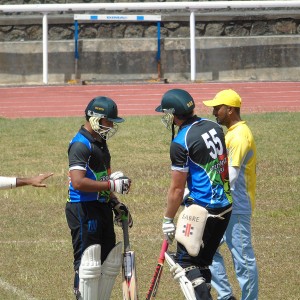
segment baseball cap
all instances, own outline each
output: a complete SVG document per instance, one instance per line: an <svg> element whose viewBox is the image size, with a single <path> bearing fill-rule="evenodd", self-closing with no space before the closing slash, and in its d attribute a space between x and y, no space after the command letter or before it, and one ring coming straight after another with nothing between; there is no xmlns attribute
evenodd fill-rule
<svg viewBox="0 0 300 300"><path fill-rule="evenodd" d="M225 105L233 107L241 107L241 98L238 93L231 89L228 89L218 92L216 95L212 100L203 101L204 105L211 107L217 106L220 105Z"/></svg>

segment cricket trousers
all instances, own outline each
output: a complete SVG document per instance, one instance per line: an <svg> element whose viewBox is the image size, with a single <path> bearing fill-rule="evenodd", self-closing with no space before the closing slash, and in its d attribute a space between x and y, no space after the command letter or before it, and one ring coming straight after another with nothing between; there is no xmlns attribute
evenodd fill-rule
<svg viewBox="0 0 300 300"><path fill-rule="evenodd" d="M205 279L206 288L199 287L195 289L197 299L211 299L210 293L211 273L209 267L212 263L213 257L217 249L227 227L231 214L231 205L227 206L227 207L219 209L208 209L209 214L214 215L221 215L221 217L208 217L205 227L202 239L203 239L204 246L200 250L199 254L195 257L190 256L187 251L185 247L181 243L177 243L176 261L178 262L181 267L186 268L193 266L198 268L191 271L187 272L187 278L192 281L197 278L201 278L201 277Z"/></svg>
<svg viewBox="0 0 300 300"><path fill-rule="evenodd" d="M74 260L74 269L75 271L79 269L81 257L86 248L94 244L101 244L101 262L103 263L111 250L114 248L116 241L113 218L113 213L110 205L106 203L101 203L97 201L92 201L90 202L66 202L65 212L68 225L70 229L72 240Z"/></svg>

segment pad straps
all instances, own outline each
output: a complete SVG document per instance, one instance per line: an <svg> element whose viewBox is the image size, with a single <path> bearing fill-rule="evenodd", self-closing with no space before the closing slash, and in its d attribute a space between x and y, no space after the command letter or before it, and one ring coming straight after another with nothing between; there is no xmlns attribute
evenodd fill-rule
<svg viewBox="0 0 300 300"><path fill-rule="evenodd" d="M219 214L215 215L212 214L208 214L208 217L218 218L223 220L225 218L222 216L231 211L232 211L232 205L231 207L227 209Z"/></svg>

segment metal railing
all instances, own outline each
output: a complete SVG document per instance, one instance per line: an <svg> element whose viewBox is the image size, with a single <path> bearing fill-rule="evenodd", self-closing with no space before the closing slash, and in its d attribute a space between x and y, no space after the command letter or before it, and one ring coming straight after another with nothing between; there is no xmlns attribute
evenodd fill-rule
<svg viewBox="0 0 300 300"><path fill-rule="evenodd" d="M66 12L71 13L89 11L87 12L108 11L121 11L131 12L129 11L167 10L171 11L176 10L181 10L190 12L190 64L191 62L190 77L191 81L195 81L196 77L196 61L195 38L195 12L202 10L213 9L240 9L271 8L300 8L300 1L296 0L291 1L223 1L205 2L201 1L193 2L149 2L119 3L110 3L68 4L37 4L15 5L0 5L0 12L7 13L23 12L40 13L42 14L43 38L43 83L48 84L48 14L55 12Z"/></svg>

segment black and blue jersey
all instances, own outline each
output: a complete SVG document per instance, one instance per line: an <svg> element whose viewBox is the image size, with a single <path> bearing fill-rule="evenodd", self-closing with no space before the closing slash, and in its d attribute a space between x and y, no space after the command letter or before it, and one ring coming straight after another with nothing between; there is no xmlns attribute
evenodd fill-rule
<svg viewBox="0 0 300 300"><path fill-rule="evenodd" d="M111 157L106 142L100 142L93 138L91 134L82 126L79 131L70 142L68 151L69 163L69 171L77 169L86 171L86 177L93 180L106 181L109 179L110 165ZM68 202L82 202L93 201L108 202L110 198L110 191L92 192L85 192L74 189L69 178L69 193Z"/></svg>
<svg viewBox="0 0 300 300"><path fill-rule="evenodd" d="M221 126L212 121L195 116L188 120L180 127L177 135L171 143L170 152L170 156L172 164L172 170L177 170L183 172L188 172L187 185L190 191L190 198L197 204L207 208L222 208L231 204L232 200L230 192L228 169L228 162L223 130Z"/></svg>

